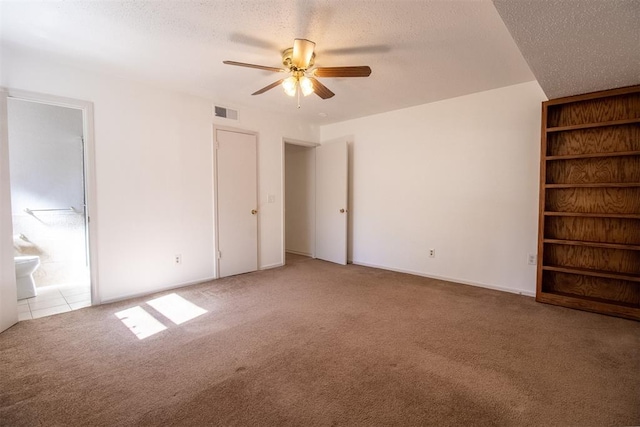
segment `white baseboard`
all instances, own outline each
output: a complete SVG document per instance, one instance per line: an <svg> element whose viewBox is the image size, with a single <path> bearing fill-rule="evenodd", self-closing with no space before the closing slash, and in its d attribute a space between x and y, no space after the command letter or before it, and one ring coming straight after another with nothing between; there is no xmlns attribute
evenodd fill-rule
<svg viewBox="0 0 640 427"><path fill-rule="evenodd" d="M276 268L284 266L284 263L282 262L278 262L280 263L276 263L260 267L259 270L264 270Z"/></svg>
<svg viewBox="0 0 640 427"><path fill-rule="evenodd" d="M289 249L285 250L286 253L290 253L292 254L304 256L313 258L314 257L313 254L305 252L300 251L288 250Z"/></svg>
<svg viewBox="0 0 640 427"><path fill-rule="evenodd" d="M351 264L375 268L419 276L429 278L457 283L467 285L490 289L522 295L531 297L535 297L535 292L523 290L503 287L477 282L473 282L465 280L454 278L427 274L417 271L400 269L352 260Z"/></svg>
<svg viewBox="0 0 640 427"><path fill-rule="evenodd" d="M94 305L99 305L112 303L146 296L154 294L171 290L199 284L211 281L217 280L217 277L208 277L210 278L205 278L178 284L174 284L151 291L139 293L131 294L129 295L102 300L99 304L91 304Z"/></svg>
<svg viewBox="0 0 640 427"><path fill-rule="evenodd" d="M348 262L357 265L391 271L451 282L452 282L506 292L532 297L535 297L535 292L503 287L453 278L422 273L417 271L393 268L391 267L352 260ZM102 300L99 304L92 304L97 305L112 303L145 296L180 288L199 284L211 281L218 280L215 276L176 284L146 292L127 295L109 299ZM260 267L260 271L284 266L284 263L281 262Z"/></svg>

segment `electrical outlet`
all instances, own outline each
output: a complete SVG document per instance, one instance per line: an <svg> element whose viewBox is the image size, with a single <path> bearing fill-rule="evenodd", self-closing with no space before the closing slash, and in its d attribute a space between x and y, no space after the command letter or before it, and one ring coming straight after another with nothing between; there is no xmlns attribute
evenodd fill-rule
<svg viewBox="0 0 640 427"><path fill-rule="evenodd" d="M435 258L435 249L431 248L433 249L429 249L429 257L431 258Z"/></svg>
<svg viewBox="0 0 640 427"><path fill-rule="evenodd" d="M174 264L179 265L183 262L182 261L181 254L178 254L174 256Z"/></svg>
<svg viewBox="0 0 640 427"><path fill-rule="evenodd" d="M537 263L537 256L534 254L529 254L528 257L528 264L531 265L536 265Z"/></svg>

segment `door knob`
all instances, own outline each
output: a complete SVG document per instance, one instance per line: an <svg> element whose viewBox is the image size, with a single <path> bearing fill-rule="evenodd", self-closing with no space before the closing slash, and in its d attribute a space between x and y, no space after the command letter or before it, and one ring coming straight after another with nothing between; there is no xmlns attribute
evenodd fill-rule
<svg viewBox="0 0 640 427"><path fill-rule="evenodd" d="M253 215L257 214L257 210L253 209L251 212L252 216Z"/></svg>
<svg viewBox="0 0 640 427"><path fill-rule="evenodd" d="M340 209L340 213L345 213L345 209Z"/></svg>

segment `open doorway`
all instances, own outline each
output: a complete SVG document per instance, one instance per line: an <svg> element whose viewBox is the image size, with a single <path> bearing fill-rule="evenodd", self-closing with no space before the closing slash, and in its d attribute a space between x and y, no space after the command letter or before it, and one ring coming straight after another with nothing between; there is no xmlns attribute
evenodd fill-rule
<svg viewBox="0 0 640 427"><path fill-rule="evenodd" d="M18 303L18 320L27 320L66 312L92 305L92 282L87 201L88 192L86 135L88 129L86 108L55 104L11 95L7 102L7 114L14 257Z"/></svg>
<svg viewBox="0 0 640 427"><path fill-rule="evenodd" d="M287 254L315 258L343 265L347 265L348 208L348 141L346 137L330 141L321 145L283 139L283 177L284 197L283 212L283 263L287 264Z"/></svg>
<svg viewBox="0 0 640 427"><path fill-rule="evenodd" d="M315 162L315 150L316 144L284 139L284 146L284 264L290 263L294 260L301 260L315 257L315 216L316 212L315 199L315 179L316 175Z"/></svg>

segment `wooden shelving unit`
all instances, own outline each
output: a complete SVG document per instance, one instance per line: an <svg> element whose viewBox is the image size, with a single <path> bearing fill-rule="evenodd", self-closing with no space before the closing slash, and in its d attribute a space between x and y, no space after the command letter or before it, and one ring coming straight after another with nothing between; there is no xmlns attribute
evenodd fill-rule
<svg viewBox="0 0 640 427"><path fill-rule="evenodd" d="M625 88L547 101L542 106L541 172L538 259L537 301L638 320L640 320L640 86Z"/></svg>

